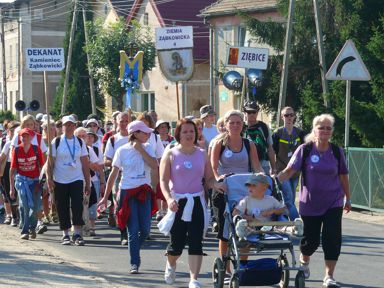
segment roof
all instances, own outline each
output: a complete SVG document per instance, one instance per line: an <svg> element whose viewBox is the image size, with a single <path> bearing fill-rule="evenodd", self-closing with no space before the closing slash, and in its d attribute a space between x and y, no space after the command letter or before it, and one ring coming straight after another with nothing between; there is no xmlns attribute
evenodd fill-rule
<svg viewBox="0 0 384 288"><path fill-rule="evenodd" d="M127 7L127 3L124 3L124 1L118 0L109 0L109 1L117 15L120 17L126 17L128 13L129 12Z"/></svg>
<svg viewBox="0 0 384 288"><path fill-rule="evenodd" d="M194 42L193 54L195 60L209 60L209 29L202 18L197 16L202 9L216 0L198 0L184 1L186 0L163 1L160 5L160 2L152 0L149 1L157 16L160 23L161 27L174 26L193 26ZM135 16L140 7L143 2L142 0L136 0L130 15L127 18L128 23Z"/></svg>
<svg viewBox="0 0 384 288"><path fill-rule="evenodd" d="M245 12L259 11L276 9L277 5L277 0L219 0L214 3L200 11L200 16L205 17L209 17L227 15L231 15L235 14L240 11Z"/></svg>

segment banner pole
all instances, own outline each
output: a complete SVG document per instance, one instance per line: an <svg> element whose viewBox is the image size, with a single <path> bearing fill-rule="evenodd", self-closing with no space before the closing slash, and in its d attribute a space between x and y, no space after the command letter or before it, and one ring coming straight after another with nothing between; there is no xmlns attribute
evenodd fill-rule
<svg viewBox="0 0 384 288"><path fill-rule="evenodd" d="M177 106L177 110L178 120L180 120L180 114L179 99L179 92L178 85L178 81L176 81L176 90Z"/></svg>

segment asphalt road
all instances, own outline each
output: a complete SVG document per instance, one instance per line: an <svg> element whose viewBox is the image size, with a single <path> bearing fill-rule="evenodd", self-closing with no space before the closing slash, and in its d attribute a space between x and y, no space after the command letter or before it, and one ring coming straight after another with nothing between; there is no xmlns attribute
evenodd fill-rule
<svg viewBox="0 0 384 288"><path fill-rule="evenodd" d="M141 252L142 262L139 275L129 275L129 255L126 247L120 246L119 235L118 231L110 229L103 220L97 224L97 237L86 237L86 246L80 247L60 245L61 234L57 225L49 225L49 231L35 239L27 241L18 239L19 235L19 229L0 224L0 287L168 287L163 281L163 273L166 259L164 254L168 239L160 234L154 224L152 228L151 239L146 242ZM343 241L342 254L336 270L335 277L343 287L350 287L361 288L365 287L378 288L384 287L384 226L344 218L343 231ZM200 280L204 287L213 287L211 277L212 263L217 254L217 242L213 234L209 234L204 244L207 255L204 259ZM324 276L323 255L321 249L311 258L311 278L306 281L306 288L322 287L322 280ZM170 287L188 287L188 268L187 255L183 254L178 263L176 283ZM290 287L294 287L294 277L296 273L291 273ZM274 257L279 255L272 253L264 257ZM300 255L295 245L296 256Z"/></svg>

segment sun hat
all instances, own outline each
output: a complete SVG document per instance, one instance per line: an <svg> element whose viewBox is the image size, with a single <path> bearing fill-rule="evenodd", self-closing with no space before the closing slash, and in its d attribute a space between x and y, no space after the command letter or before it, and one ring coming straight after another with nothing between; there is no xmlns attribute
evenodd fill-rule
<svg viewBox="0 0 384 288"><path fill-rule="evenodd" d="M128 125L128 133L131 134L134 132L139 131L141 131L145 133L149 133L153 132L153 129L149 128L144 122L137 120L136 120L132 122Z"/></svg>
<svg viewBox="0 0 384 288"><path fill-rule="evenodd" d="M97 125L99 128L99 121L98 123L97 119L91 118L93 119L89 119L86 123L85 127L87 127L91 124L93 123Z"/></svg>
<svg viewBox="0 0 384 288"><path fill-rule="evenodd" d="M208 116L209 115L216 115L216 113L211 105L205 105L200 108L200 118L202 118L202 119Z"/></svg>
<svg viewBox="0 0 384 288"><path fill-rule="evenodd" d="M92 129L88 128L86 131L86 133L93 136L94 138L94 143L97 142L98 138L99 139L97 134L95 132L94 133Z"/></svg>
<svg viewBox="0 0 384 288"><path fill-rule="evenodd" d="M245 186L251 185L255 185L259 183L266 184L266 185L270 185L270 182L267 175L263 173L255 173L257 174L252 174L247 180L245 183Z"/></svg>
<svg viewBox="0 0 384 288"><path fill-rule="evenodd" d="M165 124L163 123L167 124L168 128L170 128L170 126L169 122L168 122L164 120L158 120L156 123L155 128L158 128L161 124Z"/></svg>

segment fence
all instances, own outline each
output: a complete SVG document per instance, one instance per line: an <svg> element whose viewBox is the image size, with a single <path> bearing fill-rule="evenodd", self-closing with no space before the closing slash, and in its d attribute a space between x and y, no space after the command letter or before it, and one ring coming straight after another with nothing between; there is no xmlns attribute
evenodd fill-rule
<svg viewBox="0 0 384 288"><path fill-rule="evenodd" d="M361 208L373 211L384 212L384 149L366 148L348 148L348 160L349 174L351 198L354 207Z"/></svg>

